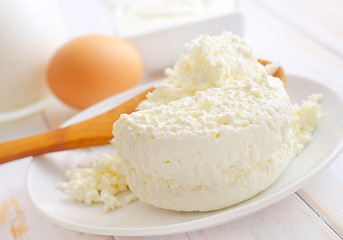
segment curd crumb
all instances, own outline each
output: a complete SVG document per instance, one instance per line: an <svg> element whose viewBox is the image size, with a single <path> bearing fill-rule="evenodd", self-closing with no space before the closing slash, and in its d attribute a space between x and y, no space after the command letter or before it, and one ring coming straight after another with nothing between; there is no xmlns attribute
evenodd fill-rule
<svg viewBox="0 0 343 240"><path fill-rule="evenodd" d="M118 193L129 190L126 181L123 169L118 155L112 156L104 153L102 156L90 164L82 166L80 165L66 172L68 182L62 182L57 185L58 188L63 191L74 200L88 204L99 203L103 203L105 212L119 208L123 205L116 196ZM131 194L125 198L125 203L129 203L138 198Z"/></svg>

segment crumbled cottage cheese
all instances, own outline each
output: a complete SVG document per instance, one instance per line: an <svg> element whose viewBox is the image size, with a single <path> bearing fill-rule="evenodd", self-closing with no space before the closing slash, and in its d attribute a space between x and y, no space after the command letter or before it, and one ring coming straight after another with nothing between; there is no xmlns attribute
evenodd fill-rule
<svg viewBox="0 0 343 240"><path fill-rule="evenodd" d="M314 94L300 106L292 106L282 82L271 75L278 69L278 64L261 65L251 49L237 36L226 32L218 36L201 35L186 46L190 54L181 56L173 68L166 70L167 79L158 85L138 107L139 111L129 114L122 114L120 118L114 125L113 133L115 137L112 141L120 157L104 156L94 162L91 166L73 169L67 172L69 182L59 184L60 188L76 200L88 203L104 202L106 210L118 208L121 204L114 195L130 187L134 195L129 196L128 202L137 198L142 201L157 207L181 211L206 211L224 208L245 200L266 189L281 175L291 161L312 138L312 132L318 120L321 116L319 103L322 96Z"/></svg>
<svg viewBox="0 0 343 240"><path fill-rule="evenodd" d="M111 156L104 154L101 157L93 162L88 166L79 166L66 172L66 175L70 182L63 182L58 184L58 188L63 191L73 199L77 201L84 202L87 204L98 203L104 203L104 207L105 211L112 210L122 206L122 204L115 196L117 193L128 190L127 184L120 160L117 155ZM137 198L132 195L128 195L125 200L125 203L131 202Z"/></svg>
<svg viewBox="0 0 343 240"><path fill-rule="evenodd" d="M292 127L295 135L294 140L294 150L295 154L299 154L302 151L306 144L312 140L312 133L318 121L322 117L322 113L320 111L321 106L318 103L321 101L322 97L320 94L314 94L310 96L309 95L308 100L302 102L304 103L300 106L294 104L292 111L293 116L292 117Z"/></svg>

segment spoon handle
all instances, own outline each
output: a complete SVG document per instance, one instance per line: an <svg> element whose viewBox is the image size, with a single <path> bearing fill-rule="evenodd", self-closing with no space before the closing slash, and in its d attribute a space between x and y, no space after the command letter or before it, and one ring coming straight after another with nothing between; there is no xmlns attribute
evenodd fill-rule
<svg viewBox="0 0 343 240"><path fill-rule="evenodd" d="M135 111L139 103L146 98L146 94L154 89L150 88L135 97L112 109L106 112L88 120L63 128L53 130L40 134L24 138L1 143L0 144L0 164L8 162L17 159L29 156L34 156L46 153L79 148L103 145L108 144L113 137L112 132L112 128L114 123L120 116L123 112L129 114Z"/></svg>

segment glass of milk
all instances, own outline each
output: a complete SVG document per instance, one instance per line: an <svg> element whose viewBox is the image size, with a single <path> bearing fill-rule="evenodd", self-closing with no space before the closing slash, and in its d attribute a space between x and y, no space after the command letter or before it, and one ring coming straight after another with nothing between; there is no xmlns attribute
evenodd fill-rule
<svg viewBox="0 0 343 240"><path fill-rule="evenodd" d="M63 21L62 16L56 3L52 0L1 0L0 3L0 100L0 122L7 121L27 115L42 108L48 95L45 77L45 71L51 56L54 52L67 38L66 28Z"/></svg>

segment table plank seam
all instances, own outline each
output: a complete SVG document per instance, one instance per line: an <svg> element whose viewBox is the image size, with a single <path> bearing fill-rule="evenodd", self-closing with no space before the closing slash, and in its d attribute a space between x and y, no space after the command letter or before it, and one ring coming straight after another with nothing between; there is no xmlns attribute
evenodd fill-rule
<svg viewBox="0 0 343 240"><path fill-rule="evenodd" d="M342 234L343 229L341 229L332 221L331 220L329 216L323 212L317 204L309 198L306 195L302 190L300 190L296 192L297 196L316 214L320 217L323 221L339 238L343 239L343 232Z"/></svg>

